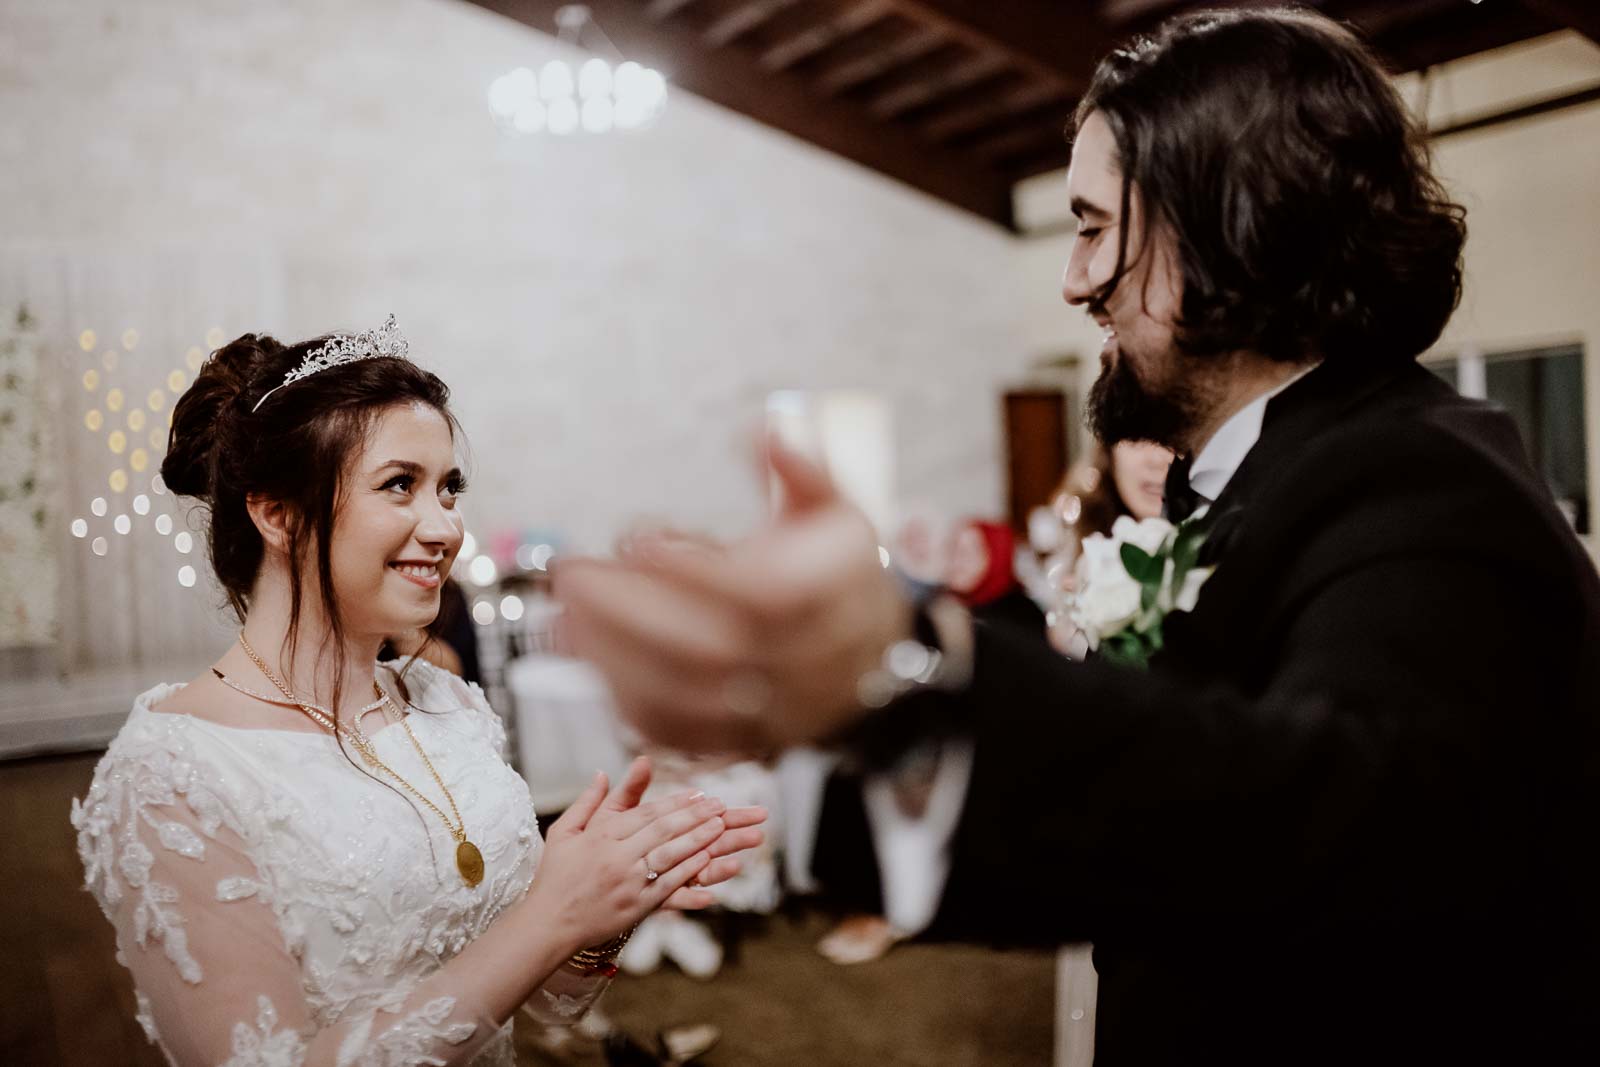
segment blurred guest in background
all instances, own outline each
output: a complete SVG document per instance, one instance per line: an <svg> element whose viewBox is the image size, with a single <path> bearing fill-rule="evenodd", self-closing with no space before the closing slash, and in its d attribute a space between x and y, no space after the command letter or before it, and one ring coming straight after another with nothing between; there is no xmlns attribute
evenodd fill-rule
<svg viewBox="0 0 1600 1067"><path fill-rule="evenodd" d="M1014 562L1018 547L1017 539L1007 524L970 518L955 529L950 539L945 576L945 588L964 603L975 619L1020 627L1030 632L1043 632L1044 615L1018 580Z"/></svg>
<svg viewBox="0 0 1600 1067"><path fill-rule="evenodd" d="M1170 448L1148 441L1119 441L1110 447L1096 446L1091 465L1080 480L1070 480L1064 489L1078 496L1082 510L1072 524L1080 540L1091 533L1109 534L1116 518L1126 514L1138 520L1162 515L1166 477L1174 456Z"/></svg>
<svg viewBox="0 0 1600 1067"><path fill-rule="evenodd" d="M1075 568L1083 539L1091 535L1110 536L1117 519L1126 516L1138 521L1162 516L1166 477L1174 456L1171 450L1149 441L1120 441L1109 448L1096 444L1089 461L1069 471L1051 504L1041 515L1030 516L1030 537L1047 555L1030 576L1029 593L1046 609L1051 644L1064 654L1081 659L1088 647L1069 618L1068 604L1075 589Z"/></svg>

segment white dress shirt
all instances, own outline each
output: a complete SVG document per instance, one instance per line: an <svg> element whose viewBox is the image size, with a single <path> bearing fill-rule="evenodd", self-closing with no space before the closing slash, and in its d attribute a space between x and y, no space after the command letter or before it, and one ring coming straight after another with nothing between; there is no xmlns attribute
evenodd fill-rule
<svg viewBox="0 0 1600 1067"><path fill-rule="evenodd" d="M1274 388L1251 401L1228 419L1203 446L1192 462L1189 475L1190 488L1206 503L1215 502L1244 459L1259 439L1267 406L1272 399L1314 368L1306 367Z"/></svg>

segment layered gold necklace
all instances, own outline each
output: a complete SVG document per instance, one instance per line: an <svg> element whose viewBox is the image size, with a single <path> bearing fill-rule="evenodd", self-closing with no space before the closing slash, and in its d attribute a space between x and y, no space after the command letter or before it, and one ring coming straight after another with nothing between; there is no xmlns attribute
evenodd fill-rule
<svg viewBox="0 0 1600 1067"><path fill-rule="evenodd" d="M307 716L334 735L342 737L355 748L369 766L384 773L439 817L457 843L456 866L467 886L477 886L482 880L485 868L481 852L467 837L464 823L453 797L412 731L407 716L399 712L381 686L374 680L373 684L378 700L363 710L371 710L385 705L396 714L412 745L439 787L454 816L453 820L438 806L379 758L371 740L357 723L352 727L341 726L326 709L298 698L248 643L241 631L239 644L253 664L276 686L287 702L300 708ZM259 696L233 683L217 671L218 678L232 687L252 696Z"/></svg>

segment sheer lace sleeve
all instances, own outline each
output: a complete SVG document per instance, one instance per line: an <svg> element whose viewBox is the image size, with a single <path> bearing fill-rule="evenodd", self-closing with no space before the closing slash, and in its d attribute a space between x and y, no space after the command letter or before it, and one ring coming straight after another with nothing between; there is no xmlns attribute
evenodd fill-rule
<svg viewBox="0 0 1600 1067"><path fill-rule="evenodd" d="M336 1001L319 995L320 975L306 948L323 916L352 952L362 952L361 906L302 871L298 880L261 861L264 840L294 807L272 783L252 783L242 769L201 759L175 722L148 731L125 731L97 771L89 793L72 811L89 888L115 927L120 958L132 973L138 990L139 1021L179 1067L405 1067L465 1064L504 1024L486 1009L494 976L475 976L459 954L421 981L374 985L363 995ZM321 895L311 923L304 903ZM152 714L145 719L182 719Z"/></svg>

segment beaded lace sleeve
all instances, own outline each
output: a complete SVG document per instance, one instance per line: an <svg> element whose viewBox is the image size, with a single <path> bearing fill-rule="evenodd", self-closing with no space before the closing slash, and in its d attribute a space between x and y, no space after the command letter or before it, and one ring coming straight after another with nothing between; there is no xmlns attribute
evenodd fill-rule
<svg viewBox="0 0 1600 1067"><path fill-rule="evenodd" d="M176 716L148 713L140 728L125 728L98 769L88 795L71 810L88 886L115 928L120 958L134 976L141 1024L178 1067L437 1067L471 1063L492 1039L510 1064L509 1039L476 1002L470 973L453 968L448 959L492 921L496 910L436 920L439 904L410 902L377 886L362 897L355 872L331 853L341 842L287 834L284 826L317 825L306 803L339 803L337 798L296 796L279 782L259 780L248 768ZM387 910L396 920L388 927L372 920ZM506 894L519 898L526 882Z"/></svg>

